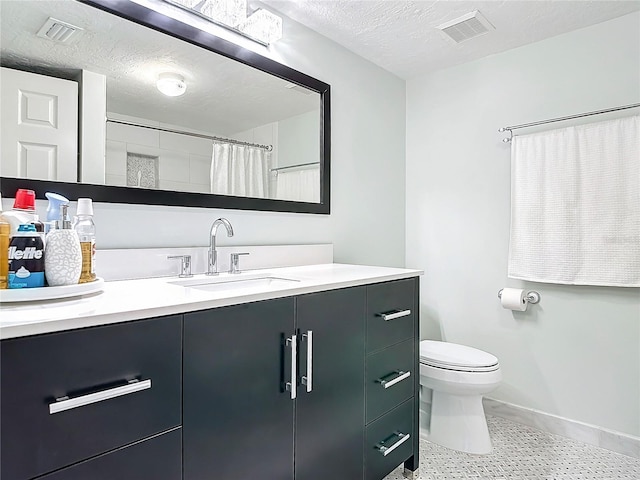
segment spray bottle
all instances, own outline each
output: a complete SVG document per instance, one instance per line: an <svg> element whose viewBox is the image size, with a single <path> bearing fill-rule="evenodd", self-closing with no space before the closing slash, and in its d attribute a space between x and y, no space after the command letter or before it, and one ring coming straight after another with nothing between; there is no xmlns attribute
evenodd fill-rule
<svg viewBox="0 0 640 480"><path fill-rule="evenodd" d="M56 226L56 222L61 218L61 205L69 204L69 200L65 197L59 194L50 192L46 192L45 195L49 202L46 212L46 222L44 222L44 229L45 235Z"/></svg>

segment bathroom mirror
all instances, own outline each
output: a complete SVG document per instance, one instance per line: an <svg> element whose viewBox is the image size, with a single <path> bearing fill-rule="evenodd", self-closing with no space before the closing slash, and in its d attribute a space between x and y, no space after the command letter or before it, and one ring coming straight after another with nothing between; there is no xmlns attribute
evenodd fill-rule
<svg viewBox="0 0 640 480"><path fill-rule="evenodd" d="M329 85L240 46L128 0L45 0L0 3L2 114L0 185L4 197L13 197L17 188L31 188L42 199L46 191L54 191L71 198L90 197L99 202L152 204L309 213L330 213L330 142ZM168 79L169 87L185 90L181 96L167 96L159 91L158 78ZM56 89L58 81L75 87L75 104ZM46 132L52 125L71 129L51 140ZM11 118L18 119L17 127L6 128ZM5 95L18 100L7 101Z"/></svg>

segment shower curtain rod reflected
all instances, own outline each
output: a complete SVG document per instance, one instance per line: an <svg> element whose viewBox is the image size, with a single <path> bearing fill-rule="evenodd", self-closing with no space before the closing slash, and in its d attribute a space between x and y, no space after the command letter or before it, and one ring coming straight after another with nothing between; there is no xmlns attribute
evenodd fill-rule
<svg viewBox="0 0 640 480"><path fill-rule="evenodd" d="M107 118L106 122L137 127L151 129L164 132L190 136L200 138L208 139L215 142L235 144L238 145L250 146L263 149L271 152L273 149L272 145L265 145L231 139L220 137L201 134L159 127L140 124L132 122L111 119Z"/></svg>
<svg viewBox="0 0 640 480"><path fill-rule="evenodd" d="M602 114L612 112L634 108L640 107L640 103L633 104L595 111L568 116L545 120L512 126L501 127L498 131L503 132L508 131L511 137L503 139L503 142L507 143L511 141L513 134L512 130L529 127L551 123L567 120Z"/></svg>
<svg viewBox="0 0 640 480"><path fill-rule="evenodd" d="M319 165L319 162L308 162L310 163L305 163L280 167L274 168L273 168L269 171L273 172L277 173L277 172L282 170L300 167L314 165Z"/></svg>

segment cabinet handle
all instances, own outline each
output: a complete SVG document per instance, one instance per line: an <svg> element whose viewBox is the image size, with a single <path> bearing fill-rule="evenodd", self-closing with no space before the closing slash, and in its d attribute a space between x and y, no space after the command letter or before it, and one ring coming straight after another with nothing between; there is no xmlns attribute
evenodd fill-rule
<svg viewBox="0 0 640 480"><path fill-rule="evenodd" d="M392 435L399 437L397 441L389 446L384 445L388 439L381 442L375 447L383 456L386 456L393 452L394 450L407 441L408 441L411 435L409 434L405 434L400 432L396 432Z"/></svg>
<svg viewBox="0 0 640 480"><path fill-rule="evenodd" d="M385 380L382 378L377 381L386 389L400 382L405 379L410 377L411 373L410 371L403 371L399 370L394 373L398 375L391 380Z"/></svg>
<svg viewBox="0 0 640 480"><path fill-rule="evenodd" d="M382 317L385 321L393 320L399 318L411 315L411 310L403 310L401 311L394 311L383 313L378 314L378 316Z"/></svg>
<svg viewBox="0 0 640 480"><path fill-rule="evenodd" d="M121 386L89 394L77 397L71 398L67 396L57 398L54 403L49 404L49 413L53 414L106 400L144 390L151 388L151 378L143 381L135 379L129 381L128 384Z"/></svg>
<svg viewBox="0 0 640 480"><path fill-rule="evenodd" d="M290 397L293 401L297 396L297 371L296 367L297 359L297 335L293 334L291 337L286 339L286 344L291 347L291 381L286 383L286 387L287 391L290 391Z"/></svg>
<svg viewBox="0 0 640 480"><path fill-rule="evenodd" d="M302 335L303 340L307 339L307 369L306 376L302 376L302 384L306 386L306 391L311 393L312 389L312 381L313 345L313 334L312 330L308 330L307 332Z"/></svg>

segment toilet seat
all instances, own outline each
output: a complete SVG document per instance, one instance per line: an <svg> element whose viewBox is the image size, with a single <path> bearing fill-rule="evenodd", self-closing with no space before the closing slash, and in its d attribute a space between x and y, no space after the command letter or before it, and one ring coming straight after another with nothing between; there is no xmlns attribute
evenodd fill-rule
<svg viewBox="0 0 640 480"><path fill-rule="evenodd" d="M494 371L500 368L497 358L493 355L484 351L463 345L438 341L424 340L420 342L420 362L424 364L432 367L455 371L468 372L487 372Z"/></svg>

